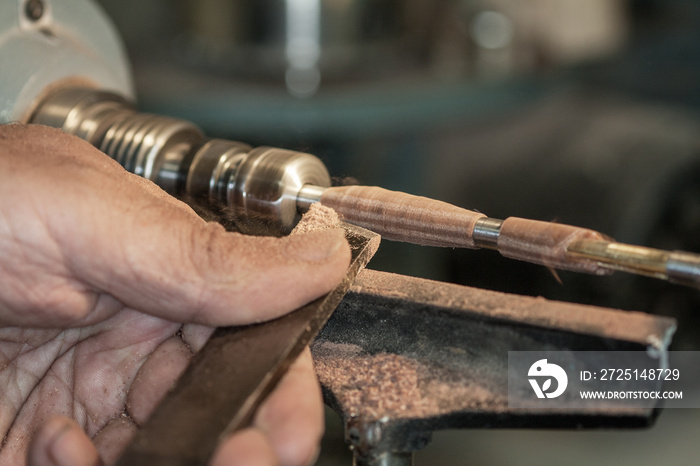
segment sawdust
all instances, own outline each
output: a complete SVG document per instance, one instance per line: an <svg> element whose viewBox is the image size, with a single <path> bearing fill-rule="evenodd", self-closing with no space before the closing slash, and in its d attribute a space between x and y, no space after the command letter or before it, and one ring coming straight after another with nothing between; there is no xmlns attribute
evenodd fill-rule
<svg viewBox="0 0 700 466"><path fill-rule="evenodd" d="M419 375L420 365L415 361L400 355L387 353L374 355L361 354L361 349L353 345L339 345L325 341L314 348L316 373L322 385L331 388L343 410L353 417L377 420L386 416L393 418L421 417L434 411L437 407L433 399L423 397L419 388ZM347 357L338 357L338 352L345 353Z"/></svg>
<svg viewBox="0 0 700 466"><path fill-rule="evenodd" d="M477 411L486 407L494 409L496 399L502 395L473 380L474 374L466 374L434 364L427 365L406 355L390 353L367 354L357 345L325 341L314 344L312 348L316 373L321 384L332 392L344 413L351 417L360 418L368 422L384 419L427 419L462 411Z"/></svg>
<svg viewBox="0 0 700 466"><path fill-rule="evenodd" d="M300 221L291 233L291 235L295 235L302 234L313 231L320 231L335 228L340 228L340 221L337 213L331 207L325 206L320 203L315 203L310 206L309 210L305 213Z"/></svg>

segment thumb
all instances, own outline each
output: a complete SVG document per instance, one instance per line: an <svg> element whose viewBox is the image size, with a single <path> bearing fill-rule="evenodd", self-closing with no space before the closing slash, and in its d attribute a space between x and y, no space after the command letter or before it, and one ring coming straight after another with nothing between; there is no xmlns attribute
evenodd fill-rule
<svg viewBox="0 0 700 466"><path fill-rule="evenodd" d="M248 236L225 231L221 225L213 223L191 222L180 225L170 222L150 226L139 231L131 230L129 234L139 236L138 241L121 243L127 251L111 251L127 259L123 261L108 261L90 265L86 279L96 281L95 285L129 307L156 316L179 322L190 322L215 326L254 323L274 318L297 308L330 291L341 281L350 262L350 249L341 229L333 229L280 238ZM166 229L179 228L179 234L174 235ZM109 270L100 269L104 263L110 264Z"/></svg>
<svg viewBox="0 0 700 466"><path fill-rule="evenodd" d="M57 417L50 420L38 429L31 441L28 452L27 461L27 466L98 466L102 464L96 449L85 433L73 420L62 417Z"/></svg>

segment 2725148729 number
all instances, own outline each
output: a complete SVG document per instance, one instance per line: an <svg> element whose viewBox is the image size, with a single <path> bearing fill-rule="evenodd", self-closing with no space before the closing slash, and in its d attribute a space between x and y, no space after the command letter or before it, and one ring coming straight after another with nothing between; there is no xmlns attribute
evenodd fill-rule
<svg viewBox="0 0 700 466"><path fill-rule="evenodd" d="M680 373L679 369L672 369L652 368L650 369L601 369L598 380L605 381L619 381L642 380L647 380L652 381L656 380L665 381L677 381L680 377Z"/></svg>

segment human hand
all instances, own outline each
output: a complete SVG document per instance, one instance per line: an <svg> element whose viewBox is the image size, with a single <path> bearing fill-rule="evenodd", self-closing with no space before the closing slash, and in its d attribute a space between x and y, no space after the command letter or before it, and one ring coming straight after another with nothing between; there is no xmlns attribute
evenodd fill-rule
<svg viewBox="0 0 700 466"><path fill-rule="evenodd" d="M126 172L115 162L81 140L44 126L0 125L0 357L0 435L5 435L0 452L0 464L59 465L91 465L114 462L126 444L213 330L213 326L241 324L270 319L297 308L332 289L343 276L351 253L339 229L282 238L250 237L224 231L221 226L201 220L189 207L169 196L148 181ZM225 441L213 458L214 465L263 464L303 465L313 459L323 428L322 404L308 349L299 359L257 413L253 426Z"/></svg>

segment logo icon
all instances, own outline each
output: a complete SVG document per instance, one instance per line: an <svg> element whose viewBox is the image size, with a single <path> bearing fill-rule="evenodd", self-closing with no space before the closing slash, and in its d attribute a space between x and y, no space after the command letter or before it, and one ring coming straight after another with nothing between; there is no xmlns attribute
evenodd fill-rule
<svg viewBox="0 0 700 466"><path fill-rule="evenodd" d="M558 398L565 390L568 383L568 378L566 372L558 365L552 363L548 363L546 359L542 359L535 362L530 368L528 372L528 377L537 377L528 379L538 398ZM550 392L553 378L557 383L556 389ZM546 378L540 386L537 378Z"/></svg>

